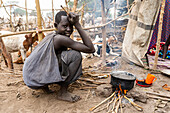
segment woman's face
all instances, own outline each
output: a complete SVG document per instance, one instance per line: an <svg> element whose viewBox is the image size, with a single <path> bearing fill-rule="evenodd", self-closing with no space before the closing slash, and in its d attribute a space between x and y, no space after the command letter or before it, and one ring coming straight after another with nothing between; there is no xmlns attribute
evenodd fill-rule
<svg viewBox="0 0 170 113"><path fill-rule="evenodd" d="M57 25L58 33L59 34L64 35L70 37L71 33L72 35L73 29L73 25L71 24L70 23L67 18L67 16L61 16L61 20L59 24Z"/></svg>

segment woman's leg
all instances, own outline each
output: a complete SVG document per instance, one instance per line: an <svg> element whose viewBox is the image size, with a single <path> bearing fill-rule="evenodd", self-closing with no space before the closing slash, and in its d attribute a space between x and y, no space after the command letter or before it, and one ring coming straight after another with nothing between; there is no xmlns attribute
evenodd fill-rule
<svg viewBox="0 0 170 113"><path fill-rule="evenodd" d="M71 102L75 102L81 99L80 98L80 97L76 95L71 94L67 91L68 87L69 83L70 84L79 78L82 74L82 58L81 53L73 50L69 50L71 51L66 51L61 54L61 58L64 64L62 64L62 69L63 67L61 74L62 77L66 77L65 81L59 83L60 87L61 86L58 96L59 99Z"/></svg>

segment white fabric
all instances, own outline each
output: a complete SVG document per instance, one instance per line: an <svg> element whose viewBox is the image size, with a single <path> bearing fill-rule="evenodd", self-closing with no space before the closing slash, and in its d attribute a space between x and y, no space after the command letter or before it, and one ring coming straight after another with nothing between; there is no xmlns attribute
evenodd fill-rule
<svg viewBox="0 0 170 113"><path fill-rule="evenodd" d="M131 14L130 15L134 18L130 18L128 23L127 28L124 39L122 47L122 56L126 61L135 63L136 64L142 66L144 66L143 62L141 60L144 56L149 46L153 30L153 27L151 31L151 29L147 29L143 27L140 26L141 22L144 26L148 25L150 26L155 25L155 24L160 6L160 0L142 0L144 1L139 0L135 0L136 4L132 10ZM136 20L135 18L136 16Z"/></svg>

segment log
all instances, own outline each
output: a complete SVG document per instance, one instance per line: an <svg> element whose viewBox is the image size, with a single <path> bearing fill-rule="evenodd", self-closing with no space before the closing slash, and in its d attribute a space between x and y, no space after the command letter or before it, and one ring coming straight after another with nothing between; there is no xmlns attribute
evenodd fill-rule
<svg viewBox="0 0 170 113"><path fill-rule="evenodd" d="M156 50L154 62L153 69L156 69L157 67L158 58L160 46L161 37L162 31L163 21L163 17L165 5L165 1L167 0L163 0L162 3L162 4L160 12L159 20L158 33L157 39Z"/></svg>

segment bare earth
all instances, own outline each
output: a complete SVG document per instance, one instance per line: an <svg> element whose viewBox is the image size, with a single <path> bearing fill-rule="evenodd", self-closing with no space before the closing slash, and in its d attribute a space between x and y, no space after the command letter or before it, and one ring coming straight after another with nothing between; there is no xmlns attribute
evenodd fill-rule
<svg viewBox="0 0 170 113"><path fill-rule="evenodd" d="M91 89L91 96L90 94L88 98L86 98L89 90L82 90L75 88L71 88L73 89L72 93L76 94L81 96L81 100L75 103L72 103L58 100L57 97L57 90L60 88L56 85L53 85L49 88L55 92L51 94L45 94L43 91L39 90L33 90L29 88L24 84L21 73L22 68L23 64L15 64L14 67L17 70L15 74L1 69L0 72L0 113L92 113L88 110L92 107L96 105L105 99L106 98L94 95L95 89ZM136 85L133 87L139 91L151 91L156 93L160 93L166 95L170 95L170 92L163 89L162 88L163 84L168 84L170 87L170 77L160 74L154 74L157 78L157 80L151 87L147 88L140 87ZM144 111L142 112L137 111L131 104L127 105L123 108L123 112L126 113L153 113L159 100L149 98L146 103L147 104L136 101L135 102L144 108ZM125 62L120 58L118 58L120 64L117 70L121 70L129 72L135 74L138 79L142 78L141 79L145 78L150 71L137 66L133 64L128 64ZM83 67L91 66L100 60L100 58L94 57L92 59L88 59L83 61ZM163 107L158 109L155 113L170 113L170 102L166 102L166 105ZM106 59L112 59L116 56L110 56ZM17 56L13 53L14 59L15 60ZM2 62L2 67L5 67L4 62ZM98 113L104 113L107 111L102 111ZM96 110L92 112L96 112L98 110Z"/></svg>

